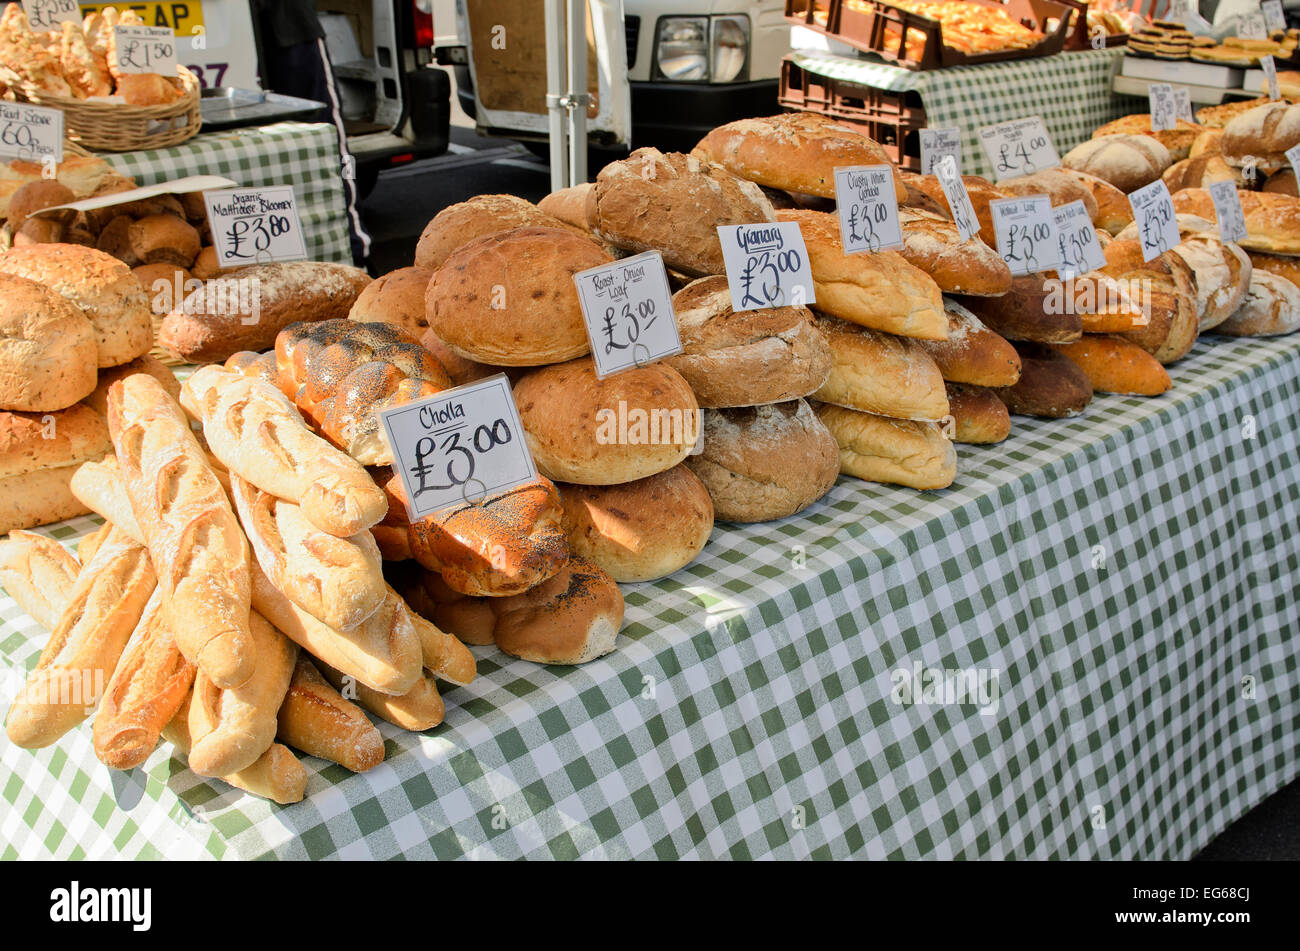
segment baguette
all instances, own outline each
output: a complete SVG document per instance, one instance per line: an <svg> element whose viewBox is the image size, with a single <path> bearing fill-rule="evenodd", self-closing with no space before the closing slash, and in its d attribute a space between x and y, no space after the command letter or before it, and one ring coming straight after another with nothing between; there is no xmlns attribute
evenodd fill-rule
<svg viewBox="0 0 1300 951"><path fill-rule="evenodd" d="M141 373L115 383L109 393L109 424L127 493L155 565L163 569L159 577L180 649L218 687L237 687L254 675L255 654L249 626L250 588L248 546L229 501L179 407L153 377Z"/></svg>
<svg viewBox="0 0 1300 951"><path fill-rule="evenodd" d="M14 600L30 617L47 630L55 629L71 597L81 566L77 559L53 539L31 532L13 529L6 539L0 539L0 583Z"/></svg>
<svg viewBox="0 0 1300 951"><path fill-rule="evenodd" d="M472 654L458 638L443 631L430 621L415 611L408 608L408 613L421 642L424 667L438 678L460 686L468 685L476 677L476 662ZM391 589L393 597L401 597Z"/></svg>
<svg viewBox="0 0 1300 951"><path fill-rule="evenodd" d="M71 481L71 489L75 497L91 510L119 528L131 538L141 544L145 543L144 535L135 516L117 458L112 455L102 460L83 463L74 474Z"/></svg>
<svg viewBox="0 0 1300 951"><path fill-rule="evenodd" d="M36 667L10 708L5 730L13 744L26 748L47 747L93 712L105 684L109 680L155 586L155 575L145 549L116 529L79 576L64 613L53 630Z"/></svg>
<svg viewBox="0 0 1300 951"><path fill-rule="evenodd" d="M341 695L326 681L308 658L300 655L295 666L290 686L278 713L278 740L311 755L333 761L354 772L365 772L384 760L384 742L379 732L359 708Z"/></svg>
<svg viewBox="0 0 1300 951"><path fill-rule="evenodd" d="M288 690L299 648L254 611L250 616L250 629L253 637L255 662L253 676L237 688L219 688L201 669L195 677L188 721L192 745L189 757L190 766L198 775L219 776L248 768L266 751L276 739L278 711Z"/></svg>
<svg viewBox="0 0 1300 951"><path fill-rule="evenodd" d="M224 466L263 491L302 506L303 513L319 530L342 537L352 536L380 522L388 508L386 498L360 464L309 430L294 405L270 383L212 364L197 371L185 382L180 399L187 410L202 422L207 444Z"/></svg>
<svg viewBox="0 0 1300 951"><path fill-rule="evenodd" d="M114 526L111 522L105 522L94 532L82 538L78 544L78 559L81 565L88 564L93 558L95 553L107 538Z"/></svg>
<svg viewBox="0 0 1300 951"><path fill-rule="evenodd" d="M391 695L378 692L331 667L323 664L318 666L321 674L347 699L354 699L360 706L390 723L409 731L418 732L430 729L440 724L445 717L445 705L437 690L433 676L424 670L409 691L399 695Z"/></svg>
<svg viewBox="0 0 1300 951"><path fill-rule="evenodd" d="M167 622L167 614L163 609L162 590L156 587L110 681L93 724L94 749L100 761L113 768L126 770L142 765L156 745L163 728L173 717L190 691L195 677L195 668L180 652Z"/></svg>

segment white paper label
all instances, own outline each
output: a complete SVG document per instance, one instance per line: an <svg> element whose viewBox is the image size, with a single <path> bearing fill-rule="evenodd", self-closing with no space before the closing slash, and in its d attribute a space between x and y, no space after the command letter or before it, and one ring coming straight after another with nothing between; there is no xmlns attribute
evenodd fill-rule
<svg viewBox="0 0 1300 951"><path fill-rule="evenodd" d="M718 231L724 255L724 260L734 312L784 306L807 306L816 301L808 253L798 225L795 221L732 226L718 226Z"/></svg>
<svg viewBox="0 0 1300 951"><path fill-rule="evenodd" d="M896 195L893 168L888 165L840 167L834 170L836 197L842 247L846 254L851 254L901 248L903 242Z"/></svg>
<svg viewBox="0 0 1300 951"><path fill-rule="evenodd" d="M1261 12L1264 18L1266 26L1269 31L1286 30L1286 23L1281 0L1264 0L1261 4Z"/></svg>
<svg viewBox="0 0 1300 951"><path fill-rule="evenodd" d="M1034 116L982 128L979 132L981 142L994 168L997 180L1027 175L1039 170L1058 167L1060 160L1041 117Z"/></svg>
<svg viewBox="0 0 1300 951"><path fill-rule="evenodd" d="M1292 167L1299 180L1300 178L1300 144L1286 150L1285 155Z"/></svg>
<svg viewBox="0 0 1300 951"><path fill-rule="evenodd" d="M446 508L478 502L536 478L536 472L508 379L502 374L380 412L384 433L393 455L393 468L400 474L405 491L409 518L414 521Z"/></svg>
<svg viewBox="0 0 1300 951"><path fill-rule="evenodd" d="M77 0L23 0L22 6L27 17L30 28L35 31L61 30L62 22L73 22L78 24L82 23L82 15Z"/></svg>
<svg viewBox="0 0 1300 951"><path fill-rule="evenodd" d="M1007 263L1014 276L1055 269L1059 262L1058 239L1050 197L1045 195L1016 197L991 201L989 205L994 228L998 253Z"/></svg>
<svg viewBox="0 0 1300 951"><path fill-rule="evenodd" d="M0 156L36 163L47 162L55 166L63 160L64 116L62 110L14 102L0 101Z"/></svg>
<svg viewBox="0 0 1300 951"><path fill-rule="evenodd" d="M1058 273L1063 280L1101 268L1106 264L1105 256L1086 207L1080 199L1052 209L1058 238Z"/></svg>
<svg viewBox="0 0 1300 951"><path fill-rule="evenodd" d="M1173 87L1167 83L1151 83L1148 88L1150 116L1150 123L1152 131L1163 131L1175 129L1177 123L1176 108L1173 92Z"/></svg>
<svg viewBox="0 0 1300 951"><path fill-rule="evenodd" d="M1267 39L1267 27L1264 15L1260 12L1250 12L1242 15L1240 22L1240 37L1250 39Z"/></svg>
<svg viewBox="0 0 1300 951"><path fill-rule="evenodd" d="M1172 93L1175 105L1175 118L1194 123L1190 95L1190 91L1184 86L1173 86Z"/></svg>
<svg viewBox="0 0 1300 951"><path fill-rule="evenodd" d="M1280 99L1280 92L1275 63L1273 57L1270 55L1260 57L1260 66L1264 73L1267 84L1268 93L1270 100L1276 101Z"/></svg>
<svg viewBox="0 0 1300 951"><path fill-rule="evenodd" d="M575 274L573 278L577 289L598 378L603 378L683 351L672 303L672 294L661 254L657 251L650 251Z"/></svg>
<svg viewBox="0 0 1300 951"><path fill-rule="evenodd" d="M950 212L963 242L967 241L979 234L980 224L954 157L949 154L936 167L936 174L949 206Z"/></svg>
<svg viewBox="0 0 1300 951"><path fill-rule="evenodd" d="M166 27L132 26L114 26L117 62L119 72L130 74L158 73L169 77L177 74L176 38L172 29Z"/></svg>
<svg viewBox="0 0 1300 951"><path fill-rule="evenodd" d="M1247 236L1243 210L1235 183L1231 181L1222 181L1208 184L1207 188L1214 203L1220 239L1227 242L1239 242Z"/></svg>
<svg viewBox="0 0 1300 951"><path fill-rule="evenodd" d="M934 174L935 168L945 155L953 155L959 169L962 163L961 131L957 128L920 129L921 157L921 169L923 174Z"/></svg>
<svg viewBox="0 0 1300 951"><path fill-rule="evenodd" d="M223 267L279 261L303 260L308 257L292 186L274 186L255 189L231 189L203 192L219 265Z"/></svg>
<svg viewBox="0 0 1300 951"><path fill-rule="evenodd" d="M1174 22L1184 23L1189 15L1189 0L1171 0L1168 12L1166 14L1167 19ZM1136 0L1130 6L1130 10L1137 11L1140 6L1140 0Z"/></svg>
<svg viewBox="0 0 1300 951"><path fill-rule="evenodd" d="M1164 181L1157 180L1132 193L1128 197L1138 226L1144 261L1149 261L1178 244L1180 237L1171 197Z"/></svg>

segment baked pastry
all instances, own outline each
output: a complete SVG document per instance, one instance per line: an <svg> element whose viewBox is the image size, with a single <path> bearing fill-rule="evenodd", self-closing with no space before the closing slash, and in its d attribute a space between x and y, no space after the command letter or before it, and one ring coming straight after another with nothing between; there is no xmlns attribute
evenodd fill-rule
<svg viewBox="0 0 1300 951"><path fill-rule="evenodd" d="M917 489L939 489L949 487L955 478L957 458L953 443L945 437L939 423L894 419L821 403L817 408L817 415L831 432L839 448L839 468L842 473L868 481L902 485Z"/></svg>
<svg viewBox="0 0 1300 951"><path fill-rule="evenodd" d="M935 363L945 381L988 387L1000 387L1014 384L1019 378L1020 364L1015 349L1003 338L989 329L968 309L956 301L945 298L945 310L949 325L948 338L942 341L918 341L916 345L926 352ZM900 416L896 412L883 415Z"/></svg>
<svg viewBox="0 0 1300 951"><path fill-rule="evenodd" d="M47 412L67 408L95 390L98 349L92 325L80 310L54 292L31 280L0 273L0 409L20 411Z"/></svg>
<svg viewBox="0 0 1300 951"><path fill-rule="evenodd" d="M1202 130L1197 124L1183 119L1176 120L1175 128L1167 130L1153 130L1151 124L1151 114L1139 113L1125 116L1102 125L1093 132L1092 138L1121 134L1148 136L1157 140L1168 150L1172 160L1177 161L1187 158L1193 143Z"/></svg>
<svg viewBox="0 0 1300 951"><path fill-rule="evenodd" d="M1010 416L1006 406L992 389L966 384L947 382L946 386L950 409L952 432L951 438L954 443L973 444L994 444L1006 439L1010 432Z"/></svg>
<svg viewBox="0 0 1300 951"><path fill-rule="evenodd" d="M1168 149L1156 139L1148 135L1116 134L1087 140L1068 152L1061 160L1065 168L1086 172L1101 178L1127 194L1158 179L1173 161Z"/></svg>
<svg viewBox="0 0 1300 951"><path fill-rule="evenodd" d="M67 410L44 413L22 413L0 412L0 533L52 523L88 512L88 508L73 495L70 484L76 469L84 462L101 458L112 449L103 417L83 405L75 404Z"/></svg>
<svg viewBox="0 0 1300 951"><path fill-rule="evenodd" d="M527 201L512 195L478 195L443 209L427 224L418 241L413 263L417 269L433 272L440 268L450 255L464 245L481 237L518 228L556 228L572 230L571 226Z"/></svg>
<svg viewBox="0 0 1300 951"><path fill-rule="evenodd" d="M1006 292L1011 286L1011 272L1005 261L976 235L964 243L955 224L945 217L901 208L899 214L903 245L899 252L906 261L929 275L943 292L995 296Z"/></svg>
<svg viewBox="0 0 1300 951"><path fill-rule="evenodd" d="M1300 199L1288 195L1264 192L1238 191L1248 236L1239 242L1244 249L1278 254L1300 254ZM1172 197L1175 211L1180 214L1191 214L1217 223L1217 215L1212 198L1207 190L1197 188L1180 191Z"/></svg>
<svg viewBox="0 0 1300 951"><path fill-rule="evenodd" d="M1172 386L1167 371L1154 357L1137 345L1119 336L1086 334L1080 340L1072 343L1055 345L1055 350L1076 364L1087 377L1094 392L1154 396L1166 391Z"/></svg>
<svg viewBox="0 0 1300 951"><path fill-rule="evenodd" d="M1053 418L1064 418L1080 414L1092 399L1093 391L1090 381L1080 366L1049 345L1026 342L1015 344L1022 363L1021 377L1015 385L993 391L1013 414Z"/></svg>
<svg viewBox="0 0 1300 951"><path fill-rule="evenodd" d="M1244 301L1237 311L1217 326L1214 332L1234 336L1270 336L1288 334L1300 329L1300 288L1277 274L1260 269L1254 272Z"/></svg>
<svg viewBox="0 0 1300 951"><path fill-rule="evenodd" d="M1225 126L1220 146L1224 160L1230 165L1241 167L1251 158L1256 169L1262 172L1273 172L1287 167L1289 163L1285 153L1288 149L1300 143L1300 107L1280 100L1261 105L1231 119Z"/></svg>
<svg viewBox="0 0 1300 951"><path fill-rule="evenodd" d="M425 295L433 272L415 267L398 269L380 277L365 286L354 302L347 316L352 321L391 323L403 330L415 340L419 340L427 328Z"/></svg>
<svg viewBox="0 0 1300 951"><path fill-rule="evenodd" d="M940 370L920 341L878 332L829 317L819 316L815 325L829 343L833 361L832 369L825 384L812 395L817 401L898 418L935 420L942 419L949 411Z"/></svg>
<svg viewBox="0 0 1300 951"><path fill-rule="evenodd" d="M624 617L624 600L619 588L605 571L583 558L573 556L555 576L526 592L507 598L494 599L491 604L495 616L494 639L498 648L510 655L541 664L577 665L589 662L612 651Z"/></svg>

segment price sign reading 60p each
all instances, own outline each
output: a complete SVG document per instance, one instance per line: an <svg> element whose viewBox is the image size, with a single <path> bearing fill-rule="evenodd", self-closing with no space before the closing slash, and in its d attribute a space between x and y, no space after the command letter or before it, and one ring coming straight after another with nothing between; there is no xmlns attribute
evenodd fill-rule
<svg viewBox="0 0 1300 951"><path fill-rule="evenodd" d="M797 222L772 222L756 224L718 227L734 312L785 306L808 306L816 301L808 253Z"/></svg>
<svg viewBox="0 0 1300 951"><path fill-rule="evenodd" d="M1132 193L1128 197L1139 232L1144 261L1149 261L1180 243L1180 236L1170 193L1162 180L1157 180Z"/></svg>
<svg viewBox="0 0 1300 951"><path fill-rule="evenodd" d="M672 306L672 294L660 252L650 251L575 274L574 278L598 376L602 378L682 352L682 346Z"/></svg>
<svg viewBox="0 0 1300 951"><path fill-rule="evenodd" d="M255 189L229 189L203 192L219 264L223 267L246 264L307 259L307 253L292 186L275 186Z"/></svg>
<svg viewBox="0 0 1300 951"><path fill-rule="evenodd" d="M171 28L133 25L125 26L119 25L114 27L114 37L118 70L122 73L129 74L158 73L172 77L177 71L176 35Z"/></svg>
<svg viewBox="0 0 1300 951"><path fill-rule="evenodd" d="M82 23L82 14L77 0L23 0L22 7L27 17L30 28L35 31L61 30L62 22Z"/></svg>
<svg viewBox="0 0 1300 951"><path fill-rule="evenodd" d="M834 168L836 198L842 247L846 254L851 254L901 248L903 244L893 169L888 165Z"/></svg>
<svg viewBox="0 0 1300 951"><path fill-rule="evenodd" d="M48 161L56 166L63 160L64 116L62 110L14 102L0 101L0 157L17 159L29 162L40 163Z"/></svg>
<svg viewBox="0 0 1300 951"><path fill-rule="evenodd" d="M478 502L536 478L536 467L528 448L508 379L502 374L380 412L384 434L406 493L408 514L413 522L446 508Z"/></svg>
<svg viewBox="0 0 1300 951"><path fill-rule="evenodd" d="M1106 263L1105 256L1086 208L1081 200L1077 200L1052 209L1058 236L1058 274L1064 280L1103 267Z"/></svg>
<svg viewBox="0 0 1300 951"><path fill-rule="evenodd" d="M1023 275L1057 268L1059 245L1050 197L1046 195L1009 198L991 201L989 206L994 226L998 253L1007 263L1013 275Z"/></svg>
<svg viewBox="0 0 1300 951"><path fill-rule="evenodd" d="M934 174L936 165L947 155L953 155L960 169L962 160L961 129L955 128L928 128L920 130L921 164L923 174Z"/></svg>
<svg viewBox="0 0 1300 951"><path fill-rule="evenodd" d="M993 166L997 180L1027 175L1039 170L1058 167L1060 160L1041 117L1034 116L980 128L979 133L980 141Z"/></svg>

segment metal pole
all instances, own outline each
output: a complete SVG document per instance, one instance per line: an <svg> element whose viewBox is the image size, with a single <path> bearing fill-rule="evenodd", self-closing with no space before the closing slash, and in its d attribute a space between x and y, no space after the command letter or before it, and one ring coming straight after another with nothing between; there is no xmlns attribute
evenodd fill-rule
<svg viewBox="0 0 1300 951"><path fill-rule="evenodd" d="M569 186L587 183L587 112L588 104L587 49L587 0L568 0L568 93L571 103L569 110Z"/></svg>
<svg viewBox="0 0 1300 951"><path fill-rule="evenodd" d="M566 148L565 137L568 125L564 101L566 97L566 63L565 0L545 0L545 21L547 77L547 104L548 108L551 185L552 191L560 190L569 184L568 152Z"/></svg>

